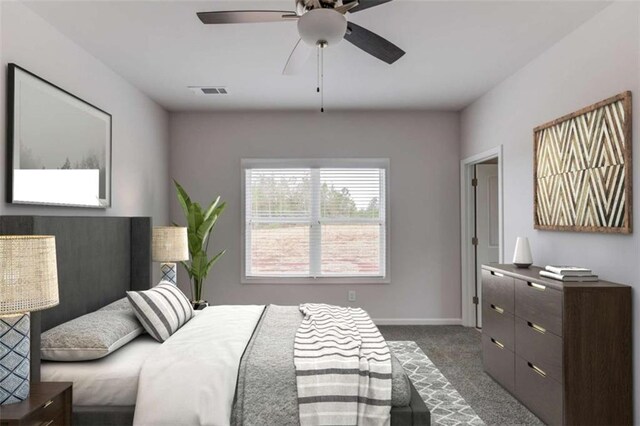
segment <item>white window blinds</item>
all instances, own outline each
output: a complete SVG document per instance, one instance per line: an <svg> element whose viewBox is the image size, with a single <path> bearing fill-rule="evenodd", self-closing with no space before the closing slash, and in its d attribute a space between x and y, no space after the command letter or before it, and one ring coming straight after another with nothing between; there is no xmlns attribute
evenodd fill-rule
<svg viewBox="0 0 640 426"><path fill-rule="evenodd" d="M325 167L283 167L273 168L257 166L245 169L245 277L386 277L386 169L378 167Z"/></svg>

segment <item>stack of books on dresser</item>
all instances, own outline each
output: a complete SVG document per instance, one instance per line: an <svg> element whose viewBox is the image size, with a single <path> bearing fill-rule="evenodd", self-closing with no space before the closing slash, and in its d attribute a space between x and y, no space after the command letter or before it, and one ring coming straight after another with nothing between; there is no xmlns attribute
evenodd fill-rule
<svg viewBox="0 0 640 426"><path fill-rule="evenodd" d="M597 275L593 274L592 270L580 267L566 266L559 266L547 265L544 270L540 271L541 276L565 282L589 282L598 281L599 279Z"/></svg>

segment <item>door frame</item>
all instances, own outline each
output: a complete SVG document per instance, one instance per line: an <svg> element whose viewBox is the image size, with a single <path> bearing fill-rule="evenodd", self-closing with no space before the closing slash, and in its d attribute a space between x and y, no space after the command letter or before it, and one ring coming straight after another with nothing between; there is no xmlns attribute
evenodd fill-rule
<svg viewBox="0 0 640 426"><path fill-rule="evenodd" d="M475 263L474 248L471 242L473 235L475 210L473 194L472 179L474 175L474 165L492 159L498 158L498 211L499 221L498 225L499 235L499 262L504 264L504 257L503 182L503 146L499 145L491 149L464 159L460 163L461 209L461 257L462 311L462 325L468 327L476 327L476 317L475 306L472 299L475 293Z"/></svg>

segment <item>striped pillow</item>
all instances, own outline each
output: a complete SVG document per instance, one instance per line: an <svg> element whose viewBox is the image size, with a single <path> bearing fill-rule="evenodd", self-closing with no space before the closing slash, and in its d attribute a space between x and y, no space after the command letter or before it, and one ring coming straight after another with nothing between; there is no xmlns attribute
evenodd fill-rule
<svg viewBox="0 0 640 426"><path fill-rule="evenodd" d="M138 319L149 334L159 342L163 342L167 339L194 316L194 312L191 304L185 295L174 285L168 282L162 282L155 287L149 290L141 291L128 291L127 296L133 308Z"/></svg>

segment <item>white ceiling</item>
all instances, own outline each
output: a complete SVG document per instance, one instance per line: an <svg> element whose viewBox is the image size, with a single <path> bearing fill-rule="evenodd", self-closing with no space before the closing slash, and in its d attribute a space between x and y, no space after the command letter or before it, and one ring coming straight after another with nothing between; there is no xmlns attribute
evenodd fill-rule
<svg viewBox="0 0 640 426"><path fill-rule="evenodd" d="M203 26L195 15L197 11L251 9L272 9L293 10L293 0L277 1L250 1L234 0L201 2L183 1L44 1L27 3L30 8L163 106L172 111L192 110L314 109L319 107L314 60L309 62L304 73L297 76L282 76L281 71L291 50L298 39L296 26L294 22ZM555 1L533 2L511 1L446 1L396 0L390 3L347 16L350 20L387 38L408 52L395 65L388 65L366 54L347 42L328 48L325 55L325 101L328 109L436 109L459 110L516 71L605 7L609 3L596 1ZM231 94L224 96L197 96L186 88L192 86L227 86Z"/></svg>

